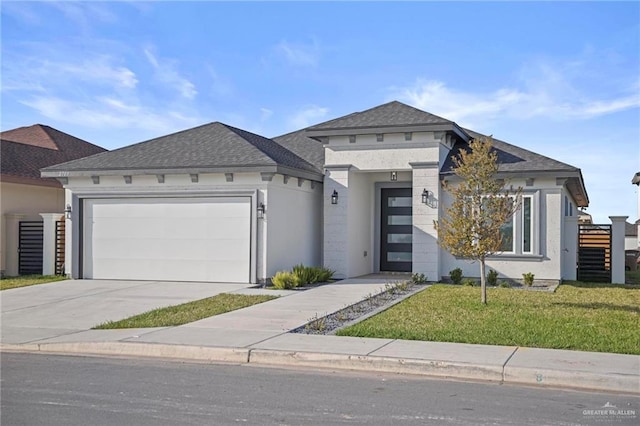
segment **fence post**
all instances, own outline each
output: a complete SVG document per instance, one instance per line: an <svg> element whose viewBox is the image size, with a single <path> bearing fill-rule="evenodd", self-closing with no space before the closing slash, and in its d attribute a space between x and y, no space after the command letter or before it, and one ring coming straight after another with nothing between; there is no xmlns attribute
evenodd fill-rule
<svg viewBox="0 0 640 426"><path fill-rule="evenodd" d="M43 275L55 275L56 238L56 222L62 217L62 213L41 213L40 215L43 219Z"/></svg>
<svg viewBox="0 0 640 426"><path fill-rule="evenodd" d="M565 220L564 230L563 265L563 269L562 280L577 280L578 248L578 216L569 216L564 218Z"/></svg>
<svg viewBox="0 0 640 426"><path fill-rule="evenodd" d="M627 216L608 216L612 223L611 248L611 271L612 283L621 284L625 284L625 227Z"/></svg>

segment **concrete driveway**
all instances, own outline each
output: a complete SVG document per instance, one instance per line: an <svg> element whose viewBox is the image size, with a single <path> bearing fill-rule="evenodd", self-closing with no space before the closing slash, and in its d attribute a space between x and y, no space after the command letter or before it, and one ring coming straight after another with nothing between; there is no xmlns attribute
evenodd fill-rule
<svg viewBox="0 0 640 426"><path fill-rule="evenodd" d="M17 344L76 333L93 327L106 321L123 319L152 309L174 305L213 296L225 292L232 292L252 286L248 284L206 283L180 282L135 281L86 280L70 280L8 290L0 291L1 321L0 343Z"/></svg>

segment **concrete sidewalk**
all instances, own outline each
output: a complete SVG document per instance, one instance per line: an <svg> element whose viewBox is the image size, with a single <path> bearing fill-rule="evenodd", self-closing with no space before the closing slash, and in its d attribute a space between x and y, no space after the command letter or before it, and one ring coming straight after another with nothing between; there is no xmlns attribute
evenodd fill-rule
<svg viewBox="0 0 640 426"><path fill-rule="evenodd" d="M320 316L337 311L383 289L386 280L367 279L363 280L349 280L304 291L282 292L283 297L269 302L177 327L148 329L104 330L87 330L16 344L2 340L1 350L34 351L53 353L167 358L211 362L223 362L399 373L458 379L640 394L640 356L602 353L496 346L296 334L287 332L305 324L316 315ZM266 290L243 288L232 291L247 294Z"/></svg>

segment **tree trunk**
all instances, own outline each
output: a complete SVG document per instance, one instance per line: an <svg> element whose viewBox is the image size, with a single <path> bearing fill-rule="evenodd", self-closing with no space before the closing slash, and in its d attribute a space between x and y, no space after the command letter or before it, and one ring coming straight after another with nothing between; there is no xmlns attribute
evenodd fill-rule
<svg viewBox="0 0 640 426"><path fill-rule="evenodd" d="M482 304L487 304L486 282L485 273L485 260L481 258L480 263L480 269L481 291L481 300Z"/></svg>

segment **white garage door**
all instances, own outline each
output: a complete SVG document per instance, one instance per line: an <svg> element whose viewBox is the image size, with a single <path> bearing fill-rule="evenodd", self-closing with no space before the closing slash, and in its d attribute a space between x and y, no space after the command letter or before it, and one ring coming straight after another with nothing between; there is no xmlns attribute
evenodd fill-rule
<svg viewBox="0 0 640 426"><path fill-rule="evenodd" d="M250 197L220 197L211 198L86 199L84 203L83 224L83 274L84 278L219 282L250 282Z"/></svg>

